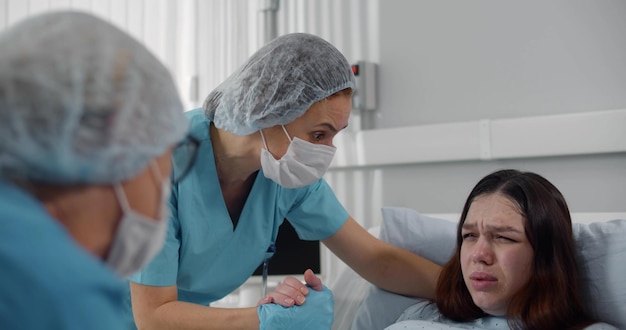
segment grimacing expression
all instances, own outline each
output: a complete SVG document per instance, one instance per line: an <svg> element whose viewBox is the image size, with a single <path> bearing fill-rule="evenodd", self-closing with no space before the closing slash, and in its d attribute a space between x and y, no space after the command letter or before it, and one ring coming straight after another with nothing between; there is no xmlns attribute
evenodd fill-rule
<svg viewBox="0 0 626 330"><path fill-rule="evenodd" d="M475 304L486 313L491 315L502 316L506 314L508 304L512 297L530 280L534 254L532 247L525 234L525 219L520 213L516 204L502 194L495 193L478 196L474 199L468 211L461 233L463 239L460 252L460 260L464 281L470 293Z"/></svg>

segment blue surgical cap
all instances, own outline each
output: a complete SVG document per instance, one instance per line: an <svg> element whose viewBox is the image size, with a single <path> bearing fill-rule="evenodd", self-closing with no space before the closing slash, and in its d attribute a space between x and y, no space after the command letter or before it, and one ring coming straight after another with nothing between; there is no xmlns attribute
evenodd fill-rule
<svg viewBox="0 0 626 330"><path fill-rule="evenodd" d="M341 90L348 88L355 90L354 76L347 60L333 45L323 39L313 35L301 33L294 33L281 36L271 41L250 57L246 63L209 94L203 105L205 114L217 127L238 135L247 135L268 127L287 124L304 114L311 105Z"/></svg>
<svg viewBox="0 0 626 330"><path fill-rule="evenodd" d="M107 22L85 13L63 11L40 15L22 21L0 34L0 174L1 178L53 184L89 184L118 182L133 177L149 164L153 159L184 138L188 125L176 87L167 69L143 46L127 34Z"/></svg>

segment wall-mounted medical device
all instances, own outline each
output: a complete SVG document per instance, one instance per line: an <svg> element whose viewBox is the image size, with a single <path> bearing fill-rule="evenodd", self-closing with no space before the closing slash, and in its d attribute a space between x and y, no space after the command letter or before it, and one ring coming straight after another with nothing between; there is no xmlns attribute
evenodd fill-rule
<svg viewBox="0 0 626 330"><path fill-rule="evenodd" d="M366 61L359 61L351 67L356 79L356 90L353 96L353 109L364 111L372 111L376 109L377 105L377 65L374 63Z"/></svg>

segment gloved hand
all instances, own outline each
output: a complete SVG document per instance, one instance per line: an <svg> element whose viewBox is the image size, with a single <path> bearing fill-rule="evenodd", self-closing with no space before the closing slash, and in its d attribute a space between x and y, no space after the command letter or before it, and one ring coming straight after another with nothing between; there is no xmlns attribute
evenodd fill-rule
<svg viewBox="0 0 626 330"><path fill-rule="evenodd" d="M297 305L290 307L286 307L276 304L265 304L258 307L258 314L260 321L260 330L267 330L293 329L304 330L312 330L331 329L334 317L334 304L332 292L324 285L322 291L318 291L311 289L303 305Z"/></svg>

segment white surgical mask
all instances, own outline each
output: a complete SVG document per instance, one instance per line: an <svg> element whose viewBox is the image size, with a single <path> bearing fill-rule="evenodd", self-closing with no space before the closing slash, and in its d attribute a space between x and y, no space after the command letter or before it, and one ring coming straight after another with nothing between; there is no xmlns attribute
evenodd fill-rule
<svg viewBox="0 0 626 330"><path fill-rule="evenodd" d="M268 150L266 142L263 133L260 131L265 148L261 150L261 165L265 176L282 186L286 188L295 188L305 186L319 180L326 172L333 158L336 148L325 145L311 143L295 137L291 139L284 126L282 126L283 130L291 142L284 156L277 161Z"/></svg>
<svg viewBox="0 0 626 330"><path fill-rule="evenodd" d="M107 264L116 271L116 273L122 277L127 277L138 271L149 262L162 249L165 238L169 213L168 201L170 192L170 180L166 177L162 184L161 211L160 209L159 219L152 219L135 211L130 208L127 198L121 185L116 183L114 187L115 192L122 209L123 215L117 230L106 260ZM152 169L156 177L163 179L157 166L152 162Z"/></svg>

